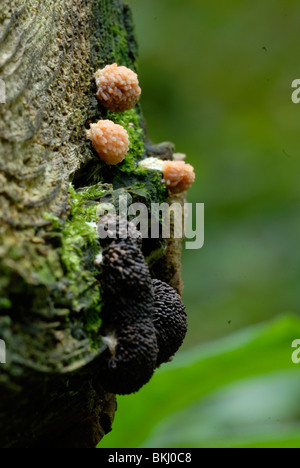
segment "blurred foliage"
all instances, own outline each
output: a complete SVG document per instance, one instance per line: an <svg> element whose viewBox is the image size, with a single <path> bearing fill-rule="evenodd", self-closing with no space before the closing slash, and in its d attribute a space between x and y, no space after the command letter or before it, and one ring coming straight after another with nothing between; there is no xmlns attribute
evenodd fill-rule
<svg viewBox="0 0 300 468"><path fill-rule="evenodd" d="M300 107L291 102L291 82L300 76L300 44L299 40L300 6L296 0L253 0L218 2L195 0L130 0L134 15L140 49L139 72L143 92L142 103L151 137L157 142L168 140L175 142L178 151L187 153L188 161L196 167L197 181L189 193L189 202L205 202L205 247L200 251L186 251L183 260L185 286L184 299L189 313L190 329L185 347L226 334L244 326L287 311L298 311L300 295L298 284L300 260L299 175L300 169L299 119Z"/></svg>
<svg viewBox="0 0 300 468"><path fill-rule="evenodd" d="M136 394L118 398L118 409L113 431L101 442L101 447L117 447L121 448L134 447L168 448L175 447L271 447L277 444L281 446L300 447L300 410L299 406L300 390L300 378L299 369L291 360L292 351L291 344L296 334L300 335L300 321L298 317L285 316L267 325L256 325L229 337L180 354L169 366L163 366L156 374L151 381Z"/></svg>
<svg viewBox="0 0 300 468"><path fill-rule="evenodd" d="M221 345L215 363L203 360L201 349L194 366L189 355L176 357L174 364L164 366L149 385L137 395L119 400L120 407L114 427L115 444L155 444L159 446L190 446L272 444L290 444L293 439L299 440L299 385L296 366L283 374L275 371L290 366L290 340L300 337L299 327L291 328L289 340L284 341L285 322L278 322L277 346L286 360L278 362L268 342L268 337L273 340L271 332L252 342L251 349L246 352L253 325L286 313L299 313L300 295L299 281L300 253L299 181L300 167L299 119L300 107L291 102L291 82L300 76L300 43L299 39L300 5L296 0L230 0L226 2L209 2L195 0L128 0L133 9L140 49L139 72L142 89L142 104L151 138L156 142L168 140L176 143L177 151L187 153L187 161L195 166L197 179L188 196L190 202L205 202L205 245L201 251L185 251L183 256L184 298L189 318L189 332L183 348L186 352L199 344L220 338L247 327L237 338L241 343L235 355L226 354ZM182 388L185 374L190 385ZM182 392L192 396L182 402ZM270 398L272 388L276 394Z"/></svg>

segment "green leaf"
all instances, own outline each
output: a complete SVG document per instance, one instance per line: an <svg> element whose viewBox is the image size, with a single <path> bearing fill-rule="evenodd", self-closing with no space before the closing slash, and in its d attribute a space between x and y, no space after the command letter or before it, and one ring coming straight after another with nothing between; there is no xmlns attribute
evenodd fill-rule
<svg viewBox="0 0 300 468"><path fill-rule="evenodd" d="M299 440L300 430L299 421L296 417L300 393L299 368L291 360L293 340L300 337L300 321L298 317L288 315L267 324L255 326L216 342L205 345L186 353L179 354L174 361L158 370L152 380L136 394L118 398L118 408L112 432L101 441L100 447L120 448L145 446L160 447L245 446L264 446L281 443L286 446L295 444ZM248 428L246 415L253 414L255 407L264 403L270 403L268 416L272 413L272 421L281 418L284 430L279 426L274 429L274 424L266 424L265 418L259 419ZM230 419L229 402L237 402L237 394L245 404L240 404L241 414L239 421L232 425L232 431L227 432L222 429L222 413ZM268 399L268 394L272 395L272 388L277 397L272 400ZM213 411L214 405L220 408L219 412ZM208 431L215 425L216 431ZM291 404L285 405L287 399Z"/></svg>
<svg viewBox="0 0 300 468"><path fill-rule="evenodd" d="M279 446L293 443L295 447L300 447L300 421L297 421L300 393L300 373L293 370L276 372L264 376L254 377L223 387L196 403L168 417L158 425L148 439L143 445L149 447L207 447L211 448L272 446L276 443Z"/></svg>

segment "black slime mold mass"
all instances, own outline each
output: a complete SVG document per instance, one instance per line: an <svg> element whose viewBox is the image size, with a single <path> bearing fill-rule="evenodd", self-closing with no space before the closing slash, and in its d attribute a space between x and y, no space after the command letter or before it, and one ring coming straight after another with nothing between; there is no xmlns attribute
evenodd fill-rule
<svg viewBox="0 0 300 468"><path fill-rule="evenodd" d="M167 284L157 280L152 280L148 267L141 250L141 238L133 224L113 215L105 215L98 224L98 232L105 230L110 237L101 242L105 247L103 253L101 280L104 304L102 311L102 322L101 333L108 349L101 355L101 374L103 387L109 392L119 394L129 394L137 391L150 380L156 367L169 360L181 345L185 335L187 326L185 308L177 292Z"/></svg>
<svg viewBox="0 0 300 468"><path fill-rule="evenodd" d="M153 281L154 293L154 303L153 322L156 333L158 348L157 366L164 362L169 361L179 348L183 342L187 331L187 319L185 307L178 293L171 287L167 284L159 280L155 279Z"/></svg>
<svg viewBox="0 0 300 468"><path fill-rule="evenodd" d="M103 368L102 375L107 390L112 393L121 394L126 394L136 392L146 383L150 380L154 372L156 366L157 350L156 336L151 317L149 317L141 322L137 322L130 324L122 324L122 328L118 328L114 331L117 343L115 349L108 349L105 356L106 362Z"/></svg>

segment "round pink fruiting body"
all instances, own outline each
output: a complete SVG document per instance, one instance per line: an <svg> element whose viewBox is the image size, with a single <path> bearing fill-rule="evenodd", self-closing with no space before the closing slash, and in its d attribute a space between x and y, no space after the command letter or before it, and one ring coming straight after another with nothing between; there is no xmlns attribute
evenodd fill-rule
<svg viewBox="0 0 300 468"><path fill-rule="evenodd" d="M195 178L194 168L189 164L187 164L183 161L168 161L163 164L163 174L165 183L170 192L176 193L180 193L185 191L189 189L194 182Z"/></svg>
<svg viewBox="0 0 300 468"><path fill-rule="evenodd" d="M87 139L91 140L93 145L101 160L110 165L115 165L123 161L129 149L129 139L126 130L121 126L109 120L101 120L96 123L90 125L90 129L86 131Z"/></svg>
<svg viewBox="0 0 300 468"><path fill-rule="evenodd" d="M118 66L115 62L113 65L107 65L103 70L98 70L95 74L95 79L97 87L97 91L96 96L103 106L114 112L122 112L133 108L139 100L141 93L141 88L140 88L137 74L125 66Z"/></svg>

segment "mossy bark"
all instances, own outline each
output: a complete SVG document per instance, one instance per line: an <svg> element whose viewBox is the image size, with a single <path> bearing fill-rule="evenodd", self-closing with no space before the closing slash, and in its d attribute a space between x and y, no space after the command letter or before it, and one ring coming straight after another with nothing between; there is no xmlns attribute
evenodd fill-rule
<svg viewBox="0 0 300 468"><path fill-rule="evenodd" d="M9 0L2 0L0 15L0 78L6 89L6 103L0 105L0 337L6 344L6 364L0 364L0 446L5 447L93 447L111 427L115 409L115 396L104 392L97 371L97 360L103 349L98 332L101 324L101 285L94 259L100 247L90 224L96 220L99 206L112 201L116 206L119 193L125 194L130 201L159 202L168 198L157 174L150 171L146 173L138 169L137 161L146 155L158 152L172 158L170 144L156 148L145 145L146 135L140 108L120 115L109 113L100 107L95 97L94 71L113 61L136 70L137 49L129 7L119 0ZM97 159L85 137L85 130L89 122L107 117L125 126L130 134L131 149L125 163L111 169ZM172 240L168 247L160 241L145 246L145 255L163 261L169 276L174 274L174 286L180 289L181 285L178 275L180 248L172 249Z"/></svg>

